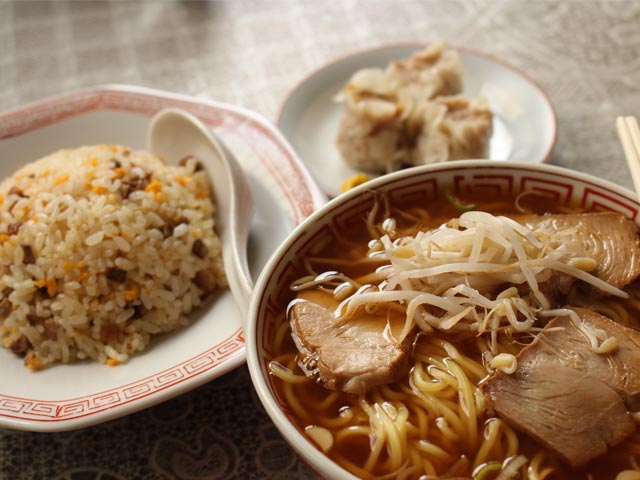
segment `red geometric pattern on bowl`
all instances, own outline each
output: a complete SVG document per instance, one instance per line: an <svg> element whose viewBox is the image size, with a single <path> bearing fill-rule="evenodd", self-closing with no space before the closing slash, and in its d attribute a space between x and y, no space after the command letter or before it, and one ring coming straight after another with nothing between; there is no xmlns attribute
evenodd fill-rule
<svg viewBox="0 0 640 480"><path fill-rule="evenodd" d="M523 176L520 185L520 191L532 191L551 197L558 205L569 206L574 190L573 185L567 182L558 181L554 181L550 179L543 179L535 177Z"/></svg>
<svg viewBox="0 0 640 480"><path fill-rule="evenodd" d="M606 210L622 213L629 218L637 221L638 211L638 205L634 203L630 203L614 195L607 194L597 189L587 188L584 189L582 200L582 206L586 209L599 211Z"/></svg>
<svg viewBox="0 0 640 480"><path fill-rule="evenodd" d="M454 175L453 182L454 191L460 195L467 195L484 196L489 198L494 197L505 197L513 195L515 178L511 175L503 174L475 174L470 176L460 175Z"/></svg>
<svg viewBox="0 0 640 480"><path fill-rule="evenodd" d="M561 205L591 210L607 210L621 213L638 223L639 202L631 198L631 192L624 193L623 189L604 181L596 183L578 173L573 174L563 170L545 171L546 166L527 165L522 167L501 166L495 163L491 166L443 167L434 171L416 173L388 181L377 189L377 193L364 189L344 202L333 206L330 214L325 213L321 218L309 218L310 223L293 238L288 251L274 268L266 284L270 286L258 307L258 323L259 355L262 360L262 374L278 404L287 417L291 418L289 409L274 387L275 378L268 373L269 355L273 350L271 343L275 329L273 324L282 307L292 296L289 286L302 259L308 253L317 251L330 242L338 240L326 236L335 236L339 227L348 225L360 218L364 218L373 205L373 201L383 192L394 201L418 203L434 199L442 192L450 190L457 194L467 193L504 196L509 195L513 197L524 191L535 191L552 197Z"/></svg>

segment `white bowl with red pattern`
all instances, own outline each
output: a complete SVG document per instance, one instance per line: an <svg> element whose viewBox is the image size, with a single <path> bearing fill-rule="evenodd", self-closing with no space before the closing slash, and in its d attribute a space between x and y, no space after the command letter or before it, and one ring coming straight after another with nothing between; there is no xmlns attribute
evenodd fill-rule
<svg viewBox="0 0 640 480"><path fill-rule="evenodd" d="M293 423L289 410L275 388L275 379L269 372L268 364L273 352L274 324L276 317L293 297L289 287L306 254L331 240L333 232L359 221L372 207L376 197L382 193L387 195L390 201L410 201L424 205L450 191L464 198L466 193L483 194L489 197L500 195L514 198L519 192L532 190L553 198L559 204L587 210L620 212L640 225L640 205L636 194L613 183L579 172L545 164L502 161L468 160L407 169L375 179L333 199L299 225L279 247L264 268L255 286L250 307L246 334L248 364L254 386L268 414L295 451L320 478L351 479L356 478L331 460Z"/></svg>

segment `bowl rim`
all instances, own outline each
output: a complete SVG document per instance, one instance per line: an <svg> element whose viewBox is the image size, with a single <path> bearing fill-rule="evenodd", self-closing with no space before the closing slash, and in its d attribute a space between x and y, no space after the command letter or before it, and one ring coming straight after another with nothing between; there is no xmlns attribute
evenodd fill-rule
<svg viewBox="0 0 640 480"><path fill-rule="evenodd" d="M500 168L531 171L560 175L581 183L591 183L625 197L640 207L638 194L615 183L584 172L544 163L533 163L517 161L489 160L462 160L458 161L414 167L381 176L356 187L334 198L313 213L289 233L264 266L256 282L249 306L245 337L247 353L247 363L253 385L263 406L274 423L289 445L295 450L305 463L318 474L338 479L351 480L358 478L334 462L296 428L279 406L271 392L263 374L262 364L259 352L257 332L258 326L258 315L265 292L276 268L292 245L298 238L314 232L314 225L318 219L335 210L339 206L369 190L374 190L399 179L447 170L463 170L477 168ZM640 222L640 211L633 221Z"/></svg>

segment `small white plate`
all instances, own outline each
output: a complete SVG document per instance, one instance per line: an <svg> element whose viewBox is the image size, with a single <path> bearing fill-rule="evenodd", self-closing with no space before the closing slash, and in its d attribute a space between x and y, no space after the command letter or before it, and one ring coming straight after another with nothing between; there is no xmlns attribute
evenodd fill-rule
<svg viewBox="0 0 640 480"><path fill-rule="evenodd" d="M324 191L333 196L339 194L340 184L348 177L359 172L343 162L335 145L335 140L344 106L333 100L354 72L365 67L384 67L392 61L404 58L423 48L423 44L404 44L381 47L356 53L337 60L313 72L294 88L283 102L276 120L278 126ZM495 160L511 160L537 163L546 161L556 141L556 117L550 101L538 85L522 72L502 61L488 55L465 48L455 47L460 54L464 67L464 84L463 93L471 97L481 96L487 98L494 116L493 133L490 142L488 158Z"/></svg>
<svg viewBox="0 0 640 480"><path fill-rule="evenodd" d="M11 175L18 166L61 148L69 148L94 144L124 144L136 148L145 148L146 129L150 118L161 108L176 107L189 111L211 127L234 154L245 172L254 198L255 210L248 247L250 269L254 280L272 253L292 228L327 201L286 141L270 123L255 113L225 104L143 88L109 85L75 92L25 106L0 114L0 179ZM190 390L235 368L245 361L245 343L240 312L227 290L215 299L211 309L194 313L192 323L179 331L156 338L147 350L134 356L125 364L116 367L90 362L54 366L39 372L31 372L23 365L23 361L5 348L0 348L0 427L37 431L61 431L83 427L125 415L150 406Z"/></svg>

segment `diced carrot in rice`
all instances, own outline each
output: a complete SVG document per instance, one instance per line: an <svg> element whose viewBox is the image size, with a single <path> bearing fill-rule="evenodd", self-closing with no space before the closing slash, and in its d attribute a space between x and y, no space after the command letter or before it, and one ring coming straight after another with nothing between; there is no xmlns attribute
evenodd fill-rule
<svg viewBox="0 0 640 480"><path fill-rule="evenodd" d="M8 222L29 223L20 232L19 244L34 245L38 255L36 264L12 264L15 244L8 232L0 234L0 288L25 289L15 297L29 299L12 302L11 311L5 320L16 326L10 330L0 327L0 340L8 347L18 338L33 329L25 316L40 312L56 324L58 339L44 339L47 343L43 348L41 339L33 338L25 357L25 365L35 371L53 362L70 362L76 359L98 359L110 365L118 365L148 344L150 335L145 315L130 323L131 309L140 305L145 311L157 311L164 324L153 327L167 332L184 325L189 310L203 302L202 292L187 279L181 297L189 296L189 302L172 301L172 282L155 272L155 262L168 262L165 267L178 277L189 279L194 268L207 268L218 273L220 286L225 284L218 240L210 226L214 208L209 195L210 188L205 175L194 175L184 166L167 166L165 162L145 152L134 152L125 147L101 145L57 152L27 166L0 185L0 213ZM185 258L175 258L176 252L191 248L192 239L187 235L175 236L170 242L158 241L158 218L174 223L185 216L189 218L187 231L211 245L214 253L203 260L190 255ZM104 279L105 269L115 261L126 264L127 280L120 287ZM106 322L115 322L124 327L116 340L95 339ZM118 185L136 178L145 180L134 191L143 188L145 195L132 195L124 199ZM35 278L22 286L3 282L3 278L11 278L9 266L22 270L20 278ZM62 313L69 306L79 310L72 325ZM19 193L10 206L6 199L10 188ZM64 272L65 278L55 278L53 272ZM64 214L64 222L57 218L57 214ZM20 184L17 180L18 176L25 177Z"/></svg>
<svg viewBox="0 0 640 480"><path fill-rule="evenodd" d="M58 186L68 181L69 180L69 176L68 174L64 174L59 176L54 180L54 185Z"/></svg>
<svg viewBox="0 0 640 480"><path fill-rule="evenodd" d="M123 296L125 300L130 301L136 300L139 296L140 295L140 291L138 287L134 287L132 288L124 291Z"/></svg>
<svg viewBox="0 0 640 480"><path fill-rule="evenodd" d="M178 175L174 176L174 178L180 185L185 186L192 181L192 178L188 177L180 176L181 175Z"/></svg>

